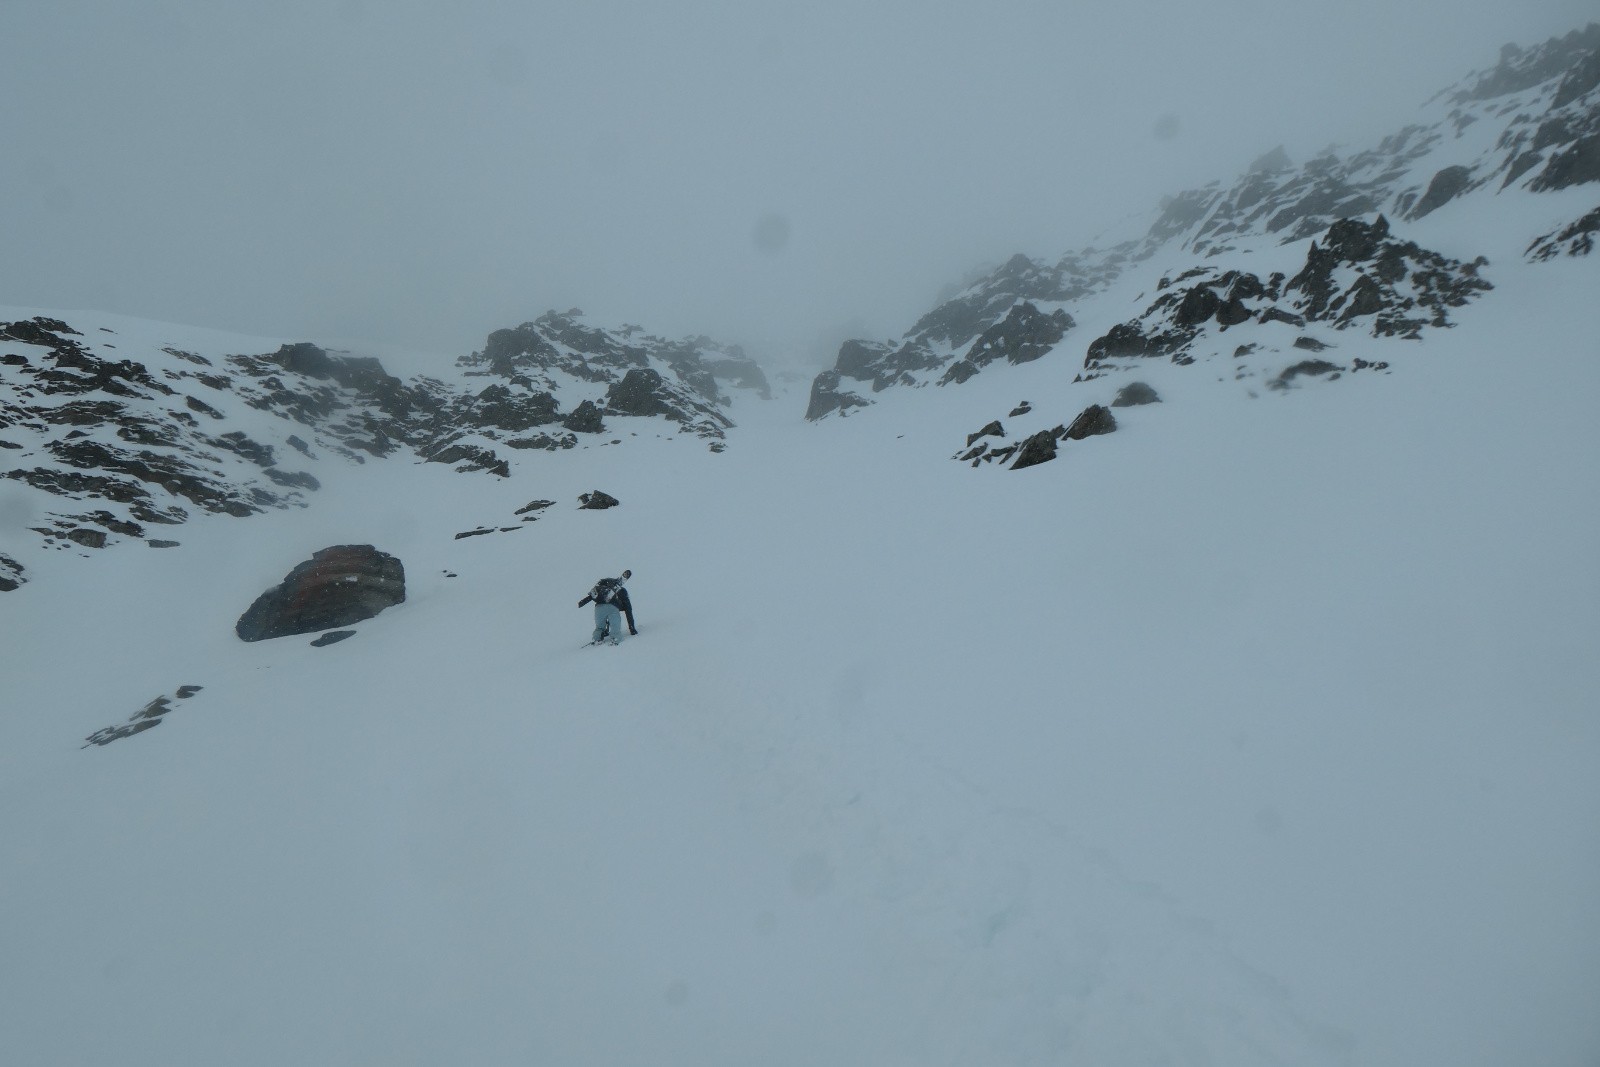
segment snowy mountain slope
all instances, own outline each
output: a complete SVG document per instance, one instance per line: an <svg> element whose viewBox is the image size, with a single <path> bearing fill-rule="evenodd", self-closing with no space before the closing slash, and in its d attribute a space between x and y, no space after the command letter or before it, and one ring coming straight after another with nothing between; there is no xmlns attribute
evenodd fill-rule
<svg viewBox="0 0 1600 1067"><path fill-rule="evenodd" d="M1297 166L1280 149L1266 154L1230 185L1219 182L1170 197L1139 232L1107 233L1105 246L1071 252L1053 265L1018 255L926 314L897 340L846 342L834 366L816 377L807 414L812 420L865 407L890 386L961 385L987 367L1089 351L1091 365L1105 349L1124 355L1185 359L1193 327L1221 312L1220 327L1254 323L1304 326L1308 315L1414 338L1422 327L1446 325L1444 308L1472 298L1485 247L1440 250L1415 241L1416 226L1441 209L1468 201L1474 219L1526 211L1521 202L1587 188L1550 229L1529 233L1515 254L1586 254L1600 158L1600 24L1525 50L1508 45L1494 69L1474 73L1428 102L1414 121L1367 150L1343 154L1334 146ZM1383 238L1408 249L1381 257L1363 245L1358 255L1338 257L1351 276L1330 259L1330 244L1349 246L1351 225L1382 227ZM1138 295L1111 332L1091 332L1081 327L1085 306L1105 306L1128 281ZM1209 307L1186 303L1180 332L1142 329L1129 320L1171 317L1176 308L1147 302L1176 282L1170 301L1205 295ZM1278 306L1283 279L1311 298L1296 309ZM1277 283L1259 266L1262 259L1287 260ZM1267 307L1245 304L1263 295L1273 298ZM1306 287L1307 274L1322 275L1319 286ZM1297 254L1283 258L1278 246L1291 246Z"/></svg>
<svg viewBox="0 0 1600 1067"><path fill-rule="evenodd" d="M196 511L248 516L273 508L305 506L326 468L401 456L506 476L517 453L607 443L608 415L626 425L661 418L721 449L734 393L771 397L764 374L744 353L700 337L670 342L629 325L613 331L586 323L576 309L490 334L483 350L406 381L388 373L376 357L328 351L314 344L245 337L95 313L49 313L0 307L0 477L12 483L0 496L9 516L0 588L15 590L39 550L96 550L125 541L170 547L178 527Z"/></svg>
<svg viewBox="0 0 1600 1067"><path fill-rule="evenodd" d="M185 468L228 500L281 491L289 504L236 517L137 478L159 507L186 507L175 547L40 545L34 528L133 503L61 494L21 477L0 481L0 553L26 554L26 586L0 599L0 901L0 1036L16 1063L1289 1064L1592 1064L1599 1051L1600 762L1599 368L1589 316L1598 262L1566 229L1593 209L1595 183L1545 191L1476 187L1422 214L1385 207L1390 234L1490 283L1409 340L1255 295L1240 303L1305 316L1305 324L1218 318L1227 271L1293 279L1338 219L1291 240L1278 230L1198 255L1185 222L1135 262L1078 278L1013 264L1037 314L983 283L918 325L947 363L906 372L936 382L992 328L980 372L946 388L882 388L869 410L807 423L794 396L744 405L725 427L701 368L731 396L744 377L713 344L650 342L555 314L496 335L446 376L339 380L313 353L255 339L44 310L0 319L68 319L99 364L49 366L73 392L18 406L119 402L119 417L207 455ZM405 561L408 597L327 648L301 636L243 644L232 625L258 594L319 548L369 542ZM1046 436L1140 381L1161 403L1115 408L1115 432L1060 441L1056 461L1001 476L949 461L991 419L990 451ZM1179 324L1158 283L1200 266L1183 285L1220 290L1178 351L1083 364L1090 343L1129 321L1157 336ZM1576 55L1551 46L1509 54L1472 92L1558 106ZM9 469L33 469L53 443L137 446L108 425L29 415L0 428ZM575 604L595 578L629 567L641 634L617 649L584 647L592 616ZM160 726L98 748L84 741L165 696ZM270 447L318 486L280 486L245 442ZM1339 292L1381 275L1382 254L1338 261ZM501 477L465 458L425 463L433 447L494 449ZM513 449L508 442L566 432L589 447ZM603 399L604 434L561 425ZM141 374L204 400L217 419L145 384ZM1405 187L1425 196L1434 156L1419 156ZM599 488L621 506L581 511L578 497ZM645 368L672 388L622 389ZM228 391L183 376L237 373ZM1335 371L1284 375L1310 357ZM409 396L420 420L385 411Z"/></svg>
<svg viewBox="0 0 1600 1067"><path fill-rule="evenodd" d="M1162 361L1149 369L1164 403L1118 413L1123 426L1024 476L983 479L938 455L969 406L1111 387L1042 360L950 390L886 394L874 418L811 426L758 407L719 456L668 433L539 456L498 480L410 462L334 467L310 507L251 516L196 515L170 552L44 558L33 598L8 600L0 770L6 925L0 950L0 1026L20 1062L1285 1063L1588 1063L1600 1043L1593 1012L1600 952L1595 638L1600 637L1594 359L1575 309L1593 285L1590 260L1521 265L1392 373L1253 401L1235 385ZM410 596L337 646L235 640L232 619L292 564L325 544L369 541L406 560ZM589 614L574 605L595 576L631 566L642 636L616 649L581 648ZM204 686L146 734L83 751L81 739L183 684ZM535 496L560 502L517 532L456 540L459 529L502 522ZM1504 358L1536 329L1540 387L1509 388ZM576 496L601 485L623 502L607 512L578 511Z"/></svg>

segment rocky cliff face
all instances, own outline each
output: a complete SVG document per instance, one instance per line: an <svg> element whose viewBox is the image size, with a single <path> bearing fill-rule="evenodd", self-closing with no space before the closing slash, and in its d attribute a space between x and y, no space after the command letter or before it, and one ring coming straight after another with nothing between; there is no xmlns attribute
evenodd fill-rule
<svg viewBox="0 0 1600 1067"><path fill-rule="evenodd" d="M304 506L321 485L314 471L324 462L364 463L402 454L470 471L507 474L516 449L572 449L607 432L613 420L659 419L722 450L733 394L770 396L762 369L739 350L698 337L672 342L632 327L610 330L587 324L575 310L490 334L482 350L463 357L442 377L397 378L375 359L354 357L300 342L261 354L201 352L159 341L162 328L150 323L147 337L41 316L0 323L0 477L37 491L16 534L57 550L97 549L122 540L169 547L171 530L199 512L246 516L274 508ZM0 591L13 590L27 581L26 546L9 538L0 557Z"/></svg>
<svg viewBox="0 0 1600 1067"><path fill-rule="evenodd" d="M989 367L1045 357L1082 360L1091 374L1117 360L1158 356L1180 362L1194 361L1205 340L1247 323L1275 323L1289 334L1320 323L1336 330L1359 327L1379 336L1412 339L1451 322L1449 311L1490 290L1483 259L1463 261L1423 247L1406 235L1405 228L1464 198L1480 198L1479 211L1495 212L1496 198L1546 194L1600 182L1600 23L1530 48L1506 47L1494 68L1472 74L1425 105L1422 118L1366 150L1345 154L1331 148L1297 166L1280 148L1261 156L1232 184L1216 183L1167 198L1145 231L1103 248L1071 253L1052 264L1019 255L923 316L896 342L847 341L833 367L815 378L807 418L847 415L892 386L959 385ZM1157 254L1170 269L1150 276L1156 296L1107 334L1076 341L1074 310L1097 298L1119 279L1148 271ZM1550 233L1528 233L1530 259L1590 253L1599 208ZM1243 268L1238 257L1270 258L1300 242L1310 242L1301 265L1276 274ZM1275 339L1250 339L1257 352L1274 347ZM1193 268L1173 271L1169 264L1185 258Z"/></svg>

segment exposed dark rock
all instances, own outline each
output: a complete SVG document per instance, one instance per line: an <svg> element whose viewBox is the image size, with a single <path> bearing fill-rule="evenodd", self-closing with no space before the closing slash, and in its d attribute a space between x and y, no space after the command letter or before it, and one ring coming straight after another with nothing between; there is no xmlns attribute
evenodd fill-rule
<svg viewBox="0 0 1600 1067"><path fill-rule="evenodd" d="M648 368L637 368L628 371L620 381L609 388L606 395L607 409L612 414L639 416L663 416L682 420L682 414L663 394L664 379L659 372Z"/></svg>
<svg viewBox="0 0 1600 1067"><path fill-rule="evenodd" d="M262 471L268 479L281 486L315 491L320 489L320 481L308 472L287 472L272 468Z"/></svg>
<svg viewBox="0 0 1600 1067"><path fill-rule="evenodd" d="M991 422L978 431L967 435L966 443L970 447L979 439L986 436L1005 437L1005 432L1000 422L996 420Z"/></svg>
<svg viewBox="0 0 1600 1067"><path fill-rule="evenodd" d="M1117 423L1110 410L1104 406L1096 404L1084 409L1065 430L1064 436L1073 440L1082 440L1090 436L1113 433L1117 428Z"/></svg>
<svg viewBox="0 0 1600 1067"><path fill-rule="evenodd" d="M1293 343L1294 348L1315 352L1327 350L1330 346L1316 338L1309 336L1296 337Z"/></svg>
<svg viewBox="0 0 1600 1067"><path fill-rule="evenodd" d="M581 494L579 500L581 509L599 510L618 506L620 502L615 498L599 490L593 492Z"/></svg>
<svg viewBox="0 0 1600 1067"><path fill-rule="evenodd" d="M599 434L605 431L601 409L593 401L585 399L562 420L563 427L573 432Z"/></svg>
<svg viewBox="0 0 1600 1067"><path fill-rule="evenodd" d="M102 747L115 741L130 737L153 728L164 721L164 716L173 710L172 698L161 696L151 701L123 723L96 731L87 737L82 748L94 746ZM177 690L175 700L186 700L201 691L204 687L196 685L184 685Z"/></svg>
<svg viewBox="0 0 1600 1067"><path fill-rule="evenodd" d="M7 592L14 591L27 581L22 576L25 570L22 564L7 555L0 553L0 592Z"/></svg>
<svg viewBox="0 0 1600 1067"><path fill-rule="evenodd" d="M1412 220L1420 219L1466 191L1471 183L1471 168L1463 165L1454 165L1443 168L1434 175L1426 192L1412 209L1408 217Z"/></svg>
<svg viewBox="0 0 1600 1067"><path fill-rule="evenodd" d="M1305 360L1291 366L1282 371L1270 385L1285 386L1298 377L1337 377L1344 368L1324 360Z"/></svg>
<svg viewBox="0 0 1600 1067"><path fill-rule="evenodd" d="M261 595L239 619L235 630L242 641L256 641L335 628L368 619L405 600L405 573L400 560L369 545L342 545L319 550L311 559L296 566L279 585Z"/></svg>
<svg viewBox="0 0 1600 1067"><path fill-rule="evenodd" d="M1016 458L1009 469L1018 470L1054 460L1057 456L1057 442L1063 431L1060 426L1053 430L1041 430L1031 435L1022 442L1016 453Z"/></svg>
<svg viewBox="0 0 1600 1067"><path fill-rule="evenodd" d="M956 384L963 384L979 373L980 368L970 360L962 359L951 364L939 380L939 385Z"/></svg>
<svg viewBox="0 0 1600 1067"><path fill-rule="evenodd" d="M1120 389L1111 403L1111 407L1123 407L1136 406L1161 402L1156 390L1145 382L1132 382Z"/></svg>
<svg viewBox="0 0 1600 1067"><path fill-rule="evenodd" d="M965 361L979 369L1002 357L1012 364L1019 364L1036 360L1048 352L1075 325L1070 315L1059 309L1045 315L1033 303L1024 301L1011 308L1003 320L983 331L965 355Z"/></svg>
<svg viewBox="0 0 1600 1067"><path fill-rule="evenodd" d="M105 531L79 527L68 531L66 537L80 546L97 549L105 547L107 540L107 535Z"/></svg>
<svg viewBox="0 0 1600 1067"><path fill-rule="evenodd" d="M427 461L454 466L456 470L463 472L484 471L503 477L510 477L509 462L502 459L492 450L466 441L447 440L436 447L425 450L421 453Z"/></svg>
<svg viewBox="0 0 1600 1067"><path fill-rule="evenodd" d="M1568 148L1552 155L1543 170L1528 186L1534 191L1550 191L1590 182L1600 181L1600 113L1597 113L1594 132L1575 141Z"/></svg>
<svg viewBox="0 0 1600 1067"><path fill-rule="evenodd" d="M526 515L532 512L542 511L556 504L553 500L538 499L530 502L514 512L515 515Z"/></svg>
<svg viewBox="0 0 1600 1067"><path fill-rule="evenodd" d="M1023 401L1016 407L1010 411L1008 417L1014 418L1031 412L1032 406L1029 402Z"/></svg>
<svg viewBox="0 0 1600 1067"><path fill-rule="evenodd" d="M561 419L558 402L550 392L522 389L514 390L506 384L496 383L484 388L464 412L462 422L472 427L501 429L511 432L521 432L537 427L557 422Z"/></svg>
<svg viewBox="0 0 1600 1067"><path fill-rule="evenodd" d="M510 439L504 442L508 448L523 450L537 450L556 451L574 448L577 444L577 437L569 432L558 435L540 434L531 437Z"/></svg>
<svg viewBox="0 0 1600 1067"><path fill-rule="evenodd" d="M323 647L337 643L355 635L358 631L352 630L336 630L325 633L311 641L310 645L314 647Z"/></svg>
<svg viewBox="0 0 1600 1067"><path fill-rule="evenodd" d="M1596 234L1600 232L1600 206L1560 231L1545 235L1533 241L1526 252L1528 258L1539 261L1547 260L1563 254L1571 256L1587 255L1593 250Z"/></svg>
<svg viewBox="0 0 1600 1067"><path fill-rule="evenodd" d="M812 422L836 411L842 414L848 412L851 408L867 406L870 402L852 392L840 388L840 373L834 369L820 373L813 383L805 418Z"/></svg>
<svg viewBox="0 0 1600 1067"><path fill-rule="evenodd" d="M180 542L166 539L151 539L146 542L149 547L159 549L180 547Z"/></svg>

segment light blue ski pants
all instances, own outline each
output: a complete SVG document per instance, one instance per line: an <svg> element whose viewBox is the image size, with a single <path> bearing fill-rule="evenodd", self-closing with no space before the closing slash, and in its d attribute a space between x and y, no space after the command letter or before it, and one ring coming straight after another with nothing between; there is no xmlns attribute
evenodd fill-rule
<svg viewBox="0 0 1600 1067"><path fill-rule="evenodd" d="M595 625L592 640L596 642L609 639L613 644L620 644L626 633L621 613L616 605L608 603L595 603Z"/></svg>

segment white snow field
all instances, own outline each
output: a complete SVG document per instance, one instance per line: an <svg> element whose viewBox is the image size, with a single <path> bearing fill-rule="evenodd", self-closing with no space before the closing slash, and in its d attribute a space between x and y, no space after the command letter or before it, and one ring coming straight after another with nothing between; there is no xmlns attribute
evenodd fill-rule
<svg viewBox="0 0 1600 1067"><path fill-rule="evenodd" d="M1113 395L1116 378L1074 384L1070 354L988 372L959 388L890 390L851 418L804 424L801 395L739 405L725 454L650 420L610 419L617 444L515 457L510 480L396 458L355 467L325 461L311 508L244 519L203 517L175 529L181 548L52 553L29 565L29 585L0 599L0 1061L20 1065L198 1065L1282 1065L1594 1067L1600 1051L1600 393L1592 260L1520 263L1531 222L1453 242L1449 207L1406 234L1449 255L1488 253L1496 290L1417 343L1338 335L1339 356L1389 360L1393 368L1251 397L1222 365L1147 367L1163 404L1117 410L1118 432L1064 445L1060 459L1017 473L951 462L968 432L1029 399L1041 429ZM404 560L409 598L325 649L299 636L245 645L231 627L251 601L317 548L368 542ZM585 648L591 614L575 605L595 579L628 568L641 634L618 648ZM82 739L184 685L204 686L151 730L97 749ZM47 500L15 483L2 490L12 537ZM1086 308L1063 351L1076 351L1130 308ZM610 511L577 511L577 495L599 487L623 502ZM1538 202L1557 224L1584 206L1569 196ZM559 502L530 524L512 513L538 497ZM214 351L270 351L275 343L226 338ZM479 524L523 529L456 540Z"/></svg>

